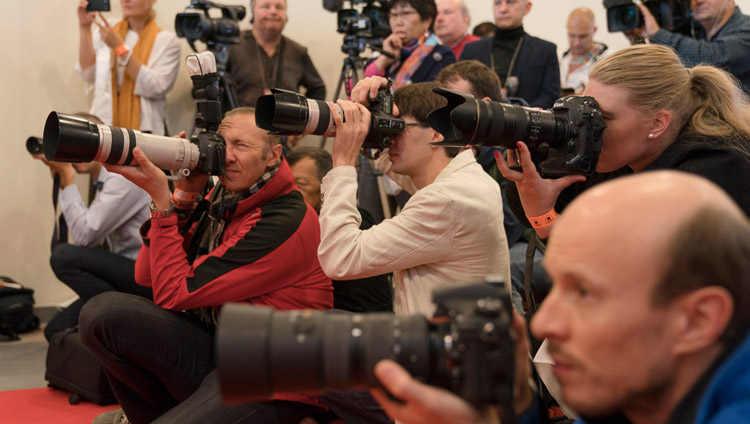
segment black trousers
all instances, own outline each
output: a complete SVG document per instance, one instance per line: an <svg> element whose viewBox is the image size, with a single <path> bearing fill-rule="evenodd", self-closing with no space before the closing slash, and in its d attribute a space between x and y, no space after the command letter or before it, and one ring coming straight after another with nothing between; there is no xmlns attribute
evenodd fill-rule
<svg viewBox="0 0 750 424"><path fill-rule="evenodd" d="M51 267L57 278L73 290L80 298L50 320L45 329L45 336L49 341L54 333L77 325L81 309L88 300L97 295L109 291L117 291L134 294L152 300L152 292L150 288L141 286L136 283L134 277L135 260L104 250L63 244L54 247L50 260Z"/></svg>
<svg viewBox="0 0 750 424"><path fill-rule="evenodd" d="M282 423L296 424L301 419L321 412L320 408L302 403L278 401L229 406L223 406L216 377L214 357L214 328L202 323L196 316L165 310L145 299L124 293L108 292L95 297L84 305L80 318L81 340L101 361L115 394L128 419L135 424L148 423L158 419L158 423L236 423ZM368 392L338 392L325 395L322 400L347 423L391 423Z"/></svg>

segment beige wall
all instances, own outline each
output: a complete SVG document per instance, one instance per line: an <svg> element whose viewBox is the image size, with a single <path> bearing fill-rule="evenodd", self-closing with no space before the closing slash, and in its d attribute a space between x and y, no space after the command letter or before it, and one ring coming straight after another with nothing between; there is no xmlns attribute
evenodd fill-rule
<svg viewBox="0 0 750 424"><path fill-rule="evenodd" d="M0 38L6 46L0 54L0 91L2 98L0 105L0 122L4 137L0 147L0 177L3 187L0 203L0 275L8 275L36 289L36 302L42 306L57 304L71 298L74 294L57 280L48 266L49 242L53 220L50 197L51 181L47 168L30 158L25 149L25 139L31 135L41 136L45 118L51 110L71 113L87 110L89 105L84 85L73 68L77 58L78 37L76 11L77 0L36 0L28 2L5 1L5 18L0 30ZM335 90L341 68L343 55L340 51L341 35L335 32L336 14L323 10L321 0L289 0L289 22L285 34L307 46L316 65L326 81L330 98ZM603 7L599 0L535 0L525 25L527 32L556 43L560 52L566 48L564 20L571 9L587 5L596 12L600 28L597 39L615 48L626 46L623 35L607 33ZM174 90L168 97L168 125L174 131L189 129L193 115L194 105L189 93L190 82L183 64ZM159 0L155 6L159 25L173 31L174 15L188 5L189 0ZM491 0L468 0L474 24L492 19ZM750 0L737 0L739 5L750 11ZM248 5L248 1L225 0L224 3ZM112 0L115 16L119 15L119 1ZM183 52L191 51L183 39ZM247 20L241 26L249 27Z"/></svg>

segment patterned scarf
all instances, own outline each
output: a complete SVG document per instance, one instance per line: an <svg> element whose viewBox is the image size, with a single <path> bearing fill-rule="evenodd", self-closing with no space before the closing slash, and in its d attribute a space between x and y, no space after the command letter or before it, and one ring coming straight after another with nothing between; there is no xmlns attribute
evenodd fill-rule
<svg viewBox="0 0 750 424"><path fill-rule="evenodd" d="M398 70L394 78L393 89L397 89L410 83L413 75L423 62L425 58L429 55L438 43L438 39L433 33L429 37L421 36L416 42L416 47L402 64L400 61L395 62L388 71L391 75ZM402 51L402 57L405 49L407 53L411 45L407 45Z"/></svg>
<svg viewBox="0 0 750 424"><path fill-rule="evenodd" d="M135 82L125 69L122 83L118 89L116 58L113 51L112 63L113 113L113 126L135 129L140 129L140 96L134 95ZM135 58L141 63L147 66L149 57L155 41L156 36L161 30L154 19L150 18L140 33L138 40L131 52L131 59ZM123 41L130 27L128 19L123 19L114 26L114 30Z"/></svg>
<svg viewBox="0 0 750 424"><path fill-rule="evenodd" d="M225 227L227 218L233 215L240 201L244 200L256 193L276 174L280 167L282 161L278 161L275 166L268 169L253 186L241 192L232 192L227 190L223 184L218 185L213 191L209 199L211 207L204 207L194 213L201 213L193 236L187 251L187 259L191 263L199 256L208 254L219 246Z"/></svg>

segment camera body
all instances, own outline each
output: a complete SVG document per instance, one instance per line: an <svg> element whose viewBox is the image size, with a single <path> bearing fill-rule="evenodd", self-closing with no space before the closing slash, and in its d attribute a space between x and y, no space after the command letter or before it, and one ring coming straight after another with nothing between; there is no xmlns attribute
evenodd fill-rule
<svg viewBox="0 0 750 424"><path fill-rule="evenodd" d="M597 103L591 96L568 96L558 99L551 110L542 110L478 99L468 94L437 87L434 91L447 99L447 105L430 112L427 118L431 127L443 135L444 141L434 144L447 147L474 145L495 146L515 149L517 140L527 142L533 160L542 176L546 178L554 178L571 174L591 175L595 170L601 148L602 135L605 125Z"/></svg>
<svg viewBox="0 0 750 424"><path fill-rule="evenodd" d="M175 20L176 36L187 39L191 47L195 52L194 40L204 41L212 51L213 46L221 45L238 44L240 32L238 22L245 18L246 10L244 6L236 5L224 5L205 0L192 0L184 13L177 14ZM219 9L223 15L219 18L212 18L208 11L212 9Z"/></svg>
<svg viewBox="0 0 750 424"><path fill-rule="evenodd" d="M223 308L217 335L217 360L220 386L225 403L250 402L269 397L274 393L319 393L329 390L361 389L381 386L373 373L375 364L382 359L391 359L405 367L412 375L426 383L446 388L477 406L494 405L510 405L505 410L512 411L515 343L511 330L512 309L509 291L505 283L481 281L465 284L451 284L433 291L433 299L438 308L433 323L421 315L398 316L388 313L353 314L341 311L322 311L312 310L282 311L242 304L228 304Z"/></svg>
<svg viewBox="0 0 750 424"><path fill-rule="evenodd" d="M690 7L690 0L644 0L642 3L647 7L656 20L660 27L670 31L684 33L689 33L692 14ZM607 10L608 32L623 32L633 30L644 25L643 17L640 11L636 5L632 0L604 0L604 5Z"/></svg>
<svg viewBox="0 0 750 424"><path fill-rule="evenodd" d="M294 92L273 88L272 94L260 96L257 101L256 116L256 123L258 127L268 131L274 135L292 135L307 134L320 135L327 137L335 136L336 128L328 106L326 102L307 98ZM380 89L375 99L370 99L371 125L367 136L363 143L364 148L382 150L390 146L393 137L405 130L405 123L403 119L393 116L393 95L390 90L391 85L389 81L388 86ZM340 106L334 105L339 115L344 116Z"/></svg>

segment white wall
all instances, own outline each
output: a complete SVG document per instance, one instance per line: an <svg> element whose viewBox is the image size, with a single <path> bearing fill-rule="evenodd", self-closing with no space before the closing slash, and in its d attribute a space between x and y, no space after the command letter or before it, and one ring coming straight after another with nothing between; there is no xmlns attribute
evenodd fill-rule
<svg viewBox="0 0 750 424"><path fill-rule="evenodd" d="M41 136L46 117L52 110L70 113L87 110L89 105L84 85L73 68L77 58L78 36L76 10L77 0L5 1L5 18L0 30L0 38L6 46L0 54L0 91L2 98L0 105L0 127L4 133L0 145L0 180L3 186L0 204L0 275L8 275L35 289L37 304L54 305L69 299L74 294L57 280L49 268L49 242L54 218L50 200L51 180L46 167L30 158L25 149L25 139L31 135ZM307 46L316 65L326 82L330 98L334 93L340 72L343 55L340 51L342 36L336 32L336 15L321 8L321 0L289 0L289 22L285 34ZM614 48L624 47L626 43L622 34L607 34L603 3L597 0L533 0L533 7L525 22L525 28L529 33L556 43L560 51L566 50L565 18L574 7L586 6L595 11L600 28L596 38ZM174 90L168 97L168 121L173 132L189 128L193 117L194 104L190 95L190 81L183 64ZM173 30L174 15L186 7L189 0L160 0L156 3L157 21L161 27ZM467 0L472 14L472 25L487 20L492 21L491 0ZM223 3L249 5L247 0L224 0ZM740 6L750 11L750 0L736 0ZM112 0L114 16L120 16L118 0ZM191 51L183 39L183 52ZM250 27L246 20L241 27Z"/></svg>

